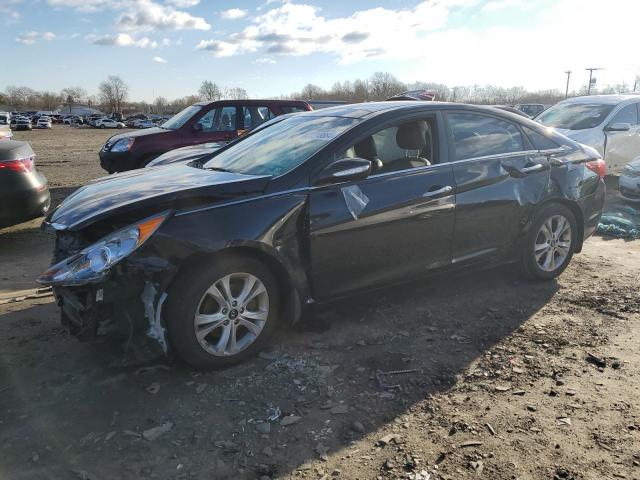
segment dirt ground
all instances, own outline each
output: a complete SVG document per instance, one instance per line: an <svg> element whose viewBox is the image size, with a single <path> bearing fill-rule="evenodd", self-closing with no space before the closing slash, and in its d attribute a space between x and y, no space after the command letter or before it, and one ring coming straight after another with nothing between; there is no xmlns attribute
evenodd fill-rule
<svg viewBox="0 0 640 480"><path fill-rule="evenodd" d="M57 310L50 297L0 304L0 479L331 479L575 479L640 479L640 352L640 241L607 240L594 236L558 281L546 283L525 282L510 268L434 278L322 309L313 324L281 330L270 350L241 365L221 371L199 373L169 361L138 368L121 368L121 351L111 344L89 345L70 338L59 324ZM109 132L60 129L49 132L26 132L19 135L32 142L42 168L59 198L85 181L101 175L96 153ZM32 279L48 264L52 240L33 222L0 232L0 294L32 286Z"/></svg>

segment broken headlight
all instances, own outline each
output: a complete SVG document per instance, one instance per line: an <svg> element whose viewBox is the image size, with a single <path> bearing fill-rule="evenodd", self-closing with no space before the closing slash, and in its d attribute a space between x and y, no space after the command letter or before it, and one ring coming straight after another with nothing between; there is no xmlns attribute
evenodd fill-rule
<svg viewBox="0 0 640 480"><path fill-rule="evenodd" d="M167 217L168 213L162 213L107 235L99 241L76 254L51 267L37 279L38 283L46 285L80 285L101 279L110 268L128 256L143 244L159 227Z"/></svg>

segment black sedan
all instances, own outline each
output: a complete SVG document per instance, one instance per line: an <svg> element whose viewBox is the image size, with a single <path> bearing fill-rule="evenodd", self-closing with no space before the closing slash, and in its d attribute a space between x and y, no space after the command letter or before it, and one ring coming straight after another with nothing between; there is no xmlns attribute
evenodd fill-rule
<svg viewBox="0 0 640 480"><path fill-rule="evenodd" d="M46 178L35 168L35 155L27 142L5 140L0 142L0 228L6 227L24 222L45 215L50 205L50 195Z"/></svg>
<svg viewBox="0 0 640 480"><path fill-rule="evenodd" d="M52 285L62 309L62 320L75 334L90 338L108 331L142 332L166 353L170 351L196 367L218 367L236 362L260 350L278 323L292 323L307 315L315 304L431 274L485 264L517 263L527 277L547 281L559 275L597 227L604 200L604 163L595 150L580 145L525 118L492 108L445 103L404 101L347 105L298 114L258 130L194 163L127 172L98 180L72 194L44 223L57 231L55 258L59 261L39 278L41 284Z"/></svg>

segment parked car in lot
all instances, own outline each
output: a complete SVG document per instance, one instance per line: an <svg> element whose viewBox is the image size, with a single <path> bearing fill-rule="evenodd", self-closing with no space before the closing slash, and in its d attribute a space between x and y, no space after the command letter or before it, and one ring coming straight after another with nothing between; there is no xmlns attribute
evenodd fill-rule
<svg viewBox="0 0 640 480"><path fill-rule="evenodd" d="M604 201L603 162L597 152L522 117L495 109L456 104L402 101L346 105L297 114L253 132L215 152L208 161L123 173L97 180L71 194L45 221L45 227L56 230L55 264L38 279L41 284L53 286L66 325L76 334L92 337L108 328L147 333L166 353L169 349L195 367L217 367L234 363L260 350L279 322L296 322L310 306L442 271L513 262L529 277L547 281L559 275L597 227Z"/></svg>
<svg viewBox="0 0 640 480"><path fill-rule="evenodd" d="M139 131L119 134L110 138L99 152L101 167L110 173L120 172L143 167L151 161L167 151L186 146L212 142L229 142L245 131L251 129L276 116L286 114L291 108L312 109L306 102L296 101L264 100L227 100L207 103L199 103L186 108L171 118L160 127L155 127Z"/></svg>
<svg viewBox="0 0 640 480"><path fill-rule="evenodd" d="M619 190L622 197L628 200L640 202L640 156L639 156L627 164L620 175L619 180Z"/></svg>
<svg viewBox="0 0 640 480"><path fill-rule="evenodd" d="M115 128L119 129L125 127L124 123L118 121L114 119L105 117L97 120L95 120L95 125L93 125L97 128Z"/></svg>
<svg viewBox="0 0 640 480"><path fill-rule="evenodd" d="M40 116L36 124L36 128L43 129L51 129L52 127L52 122L50 118L45 116Z"/></svg>
<svg viewBox="0 0 640 480"><path fill-rule="evenodd" d="M12 128L17 131L24 130L32 130L32 123L29 118L24 117L20 117L16 119L15 118L15 123L11 125Z"/></svg>
<svg viewBox="0 0 640 480"><path fill-rule="evenodd" d="M550 108L538 116L535 120L546 126L553 127L559 132L581 143L594 147L603 157L607 167L608 173L620 173L627 163L640 154L640 124L638 110L640 106L640 95L595 95L569 99L561 102Z"/></svg>
<svg viewBox="0 0 640 480"><path fill-rule="evenodd" d="M158 127L157 126L152 120L135 120L133 123L133 127L136 128L142 129Z"/></svg>
<svg viewBox="0 0 640 480"><path fill-rule="evenodd" d="M0 228L2 228L21 223L46 214L50 204L50 198L47 179L35 168L35 156L29 144L21 141L8 140L0 142Z"/></svg>
<svg viewBox="0 0 640 480"><path fill-rule="evenodd" d="M542 104L517 104L514 108L524 113L532 118L538 115L544 111L547 107Z"/></svg>
<svg viewBox="0 0 640 480"><path fill-rule="evenodd" d="M74 123L76 124L80 124L80 125L84 124L84 120L81 117L77 116L67 116L63 118L63 124L68 125L70 125Z"/></svg>

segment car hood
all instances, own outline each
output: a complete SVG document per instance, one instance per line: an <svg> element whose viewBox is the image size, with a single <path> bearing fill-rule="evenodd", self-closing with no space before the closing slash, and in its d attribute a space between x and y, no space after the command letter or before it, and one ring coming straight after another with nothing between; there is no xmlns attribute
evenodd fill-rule
<svg viewBox="0 0 640 480"><path fill-rule="evenodd" d="M185 163L188 161L196 159L208 154L212 153L226 145L224 142L213 142L203 144L183 147L169 151L161 155L152 161L147 166L146 168L177 163Z"/></svg>
<svg viewBox="0 0 640 480"><path fill-rule="evenodd" d="M164 129L158 127L148 128L149 129L136 130L115 135L111 137L108 141L109 144L113 144L119 140L126 138L139 137L162 133L168 133L173 131Z"/></svg>
<svg viewBox="0 0 640 480"><path fill-rule="evenodd" d="M78 230L109 216L143 208L161 210L215 203L229 199L263 192L268 183L270 176L254 176L196 168L179 164L163 167L135 170L100 178L81 188L68 197L64 201L56 210L49 214L44 223L60 230Z"/></svg>

